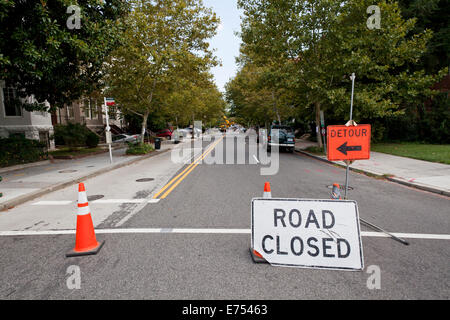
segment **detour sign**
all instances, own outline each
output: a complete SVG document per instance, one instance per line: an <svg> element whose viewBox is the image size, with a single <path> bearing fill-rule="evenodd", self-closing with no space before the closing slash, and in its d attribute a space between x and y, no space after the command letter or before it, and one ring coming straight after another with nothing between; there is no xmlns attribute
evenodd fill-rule
<svg viewBox="0 0 450 320"><path fill-rule="evenodd" d="M252 248L258 252L270 265L312 268L349 270L360 270L364 268L357 203L353 201L319 200L259 198L252 200Z"/></svg>
<svg viewBox="0 0 450 320"><path fill-rule="evenodd" d="M328 160L332 161L343 160L361 160L370 159L370 151L371 129L371 125L365 125L349 126L342 125L338 126L327 126L327 152Z"/></svg>

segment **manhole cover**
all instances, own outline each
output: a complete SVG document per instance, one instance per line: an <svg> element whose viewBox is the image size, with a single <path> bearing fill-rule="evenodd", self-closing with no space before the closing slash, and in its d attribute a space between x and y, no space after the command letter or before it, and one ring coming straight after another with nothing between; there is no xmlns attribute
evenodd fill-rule
<svg viewBox="0 0 450 320"><path fill-rule="evenodd" d="M340 189L343 190L345 190L345 185L340 185ZM354 190L354 188L350 186L348 186L348 190ZM329 189L332 189L333 187L334 186L330 185L326 187Z"/></svg>
<svg viewBox="0 0 450 320"><path fill-rule="evenodd" d="M61 170L63 171L59 171L59 173L70 173L77 172L77 170Z"/></svg>
<svg viewBox="0 0 450 320"><path fill-rule="evenodd" d="M144 179L139 179L135 181L137 182L147 182L154 181L154 178L142 178Z"/></svg>
<svg viewBox="0 0 450 320"><path fill-rule="evenodd" d="M88 196L88 201L93 201L98 200L104 198L104 195L91 195L93 196Z"/></svg>

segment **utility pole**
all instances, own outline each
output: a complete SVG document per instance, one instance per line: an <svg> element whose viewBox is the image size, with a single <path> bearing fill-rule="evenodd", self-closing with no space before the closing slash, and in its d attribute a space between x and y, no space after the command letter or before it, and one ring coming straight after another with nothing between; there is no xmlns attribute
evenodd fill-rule
<svg viewBox="0 0 450 320"><path fill-rule="evenodd" d="M352 73L351 77L350 78L352 81L351 103L350 114L350 120L349 122L351 126L353 121L353 118L352 120L353 112L353 108L354 90L355 80L356 78L355 73ZM346 173L345 190L344 199L347 199L348 185L349 175L349 171L350 161L346 160Z"/></svg>

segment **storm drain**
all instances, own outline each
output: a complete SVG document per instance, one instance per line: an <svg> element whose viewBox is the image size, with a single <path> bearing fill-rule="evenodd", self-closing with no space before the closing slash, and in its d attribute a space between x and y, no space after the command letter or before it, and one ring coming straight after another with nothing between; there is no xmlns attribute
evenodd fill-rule
<svg viewBox="0 0 450 320"><path fill-rule="evenodd" d="M98 200L104 198L104 195L90 195L92 196L88 196L88 201L93 201Z"/></svg>
<svg viewBox="0 0 450 320"><path fill-rule="evenodd" d="M76 170L61 170L63 171L59 171L59 173L73 173L78 171Z"/></svg>
<svg viewBox="0 0 450 320"><path fill-rule="evenodd" d="M342 190L345 190L345 185L340 185L340 189ZM330 185L326 187L329 189L333 189L333 187L334 186ZM348 186L348 190L354 190L354 188L350 186Z"/></svg>
<svg viewBox="0 0 450 320"><path fill-rule="evenodd" d="M144 178L136 180L136 182L147 182L154 181L154 178Z"/></svg>

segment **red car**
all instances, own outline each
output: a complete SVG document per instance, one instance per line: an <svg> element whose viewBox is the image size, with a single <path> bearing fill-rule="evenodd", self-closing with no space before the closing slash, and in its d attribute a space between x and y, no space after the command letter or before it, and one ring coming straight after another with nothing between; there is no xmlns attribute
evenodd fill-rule
<svg viewBox="0 0 450 320"><path fill-rule="evenodd" d="M171 140L172 135L172 131L169 129L165 129L163 130L162 130L156 133L156 136L159 137L168 138L166 139Z"/></svg>

